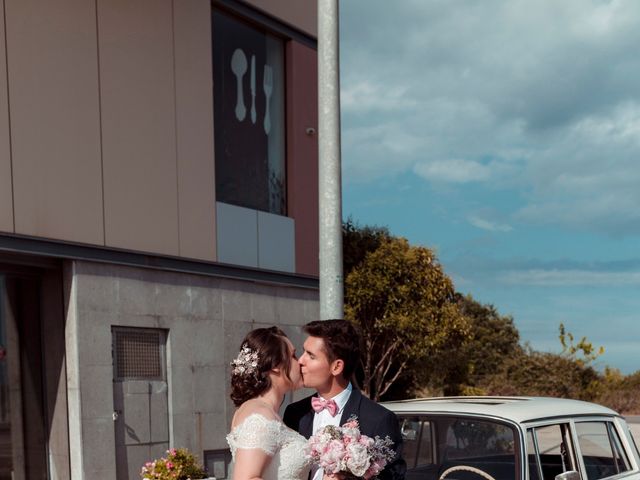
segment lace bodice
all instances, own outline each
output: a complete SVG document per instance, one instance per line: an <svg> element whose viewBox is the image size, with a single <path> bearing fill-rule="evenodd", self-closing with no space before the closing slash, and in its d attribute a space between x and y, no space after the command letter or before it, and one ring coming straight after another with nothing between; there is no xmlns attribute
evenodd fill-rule
<svg viewBox="0 0 640 480"><path fill-rule="evenodd" d="M259 414L251 414L227 435L227 441L230 447L234 461L236 449L252 449L259 448L272 457L262 475L263 480L306 480L310 469L310 462L304 453L304 448L307 441L303 436L285 426L280 420L270 420Z"/></svg>

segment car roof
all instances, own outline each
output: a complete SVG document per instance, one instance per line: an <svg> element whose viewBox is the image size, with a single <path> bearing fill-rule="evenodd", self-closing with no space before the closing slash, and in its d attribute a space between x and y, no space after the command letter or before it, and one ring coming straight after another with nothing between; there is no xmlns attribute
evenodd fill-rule
<svg viewBox="0 0 640 480"><path fill-rule="evenodd" d="M584 401L545 397L507 397L485 396L466 396L464 397L440 397L386 402L382 404L396 413L434 413L469 414L486 416L499 417L519 423L529 422L558 417L588 416L592 415L619 416L616 412L600 405Z"/></svg>

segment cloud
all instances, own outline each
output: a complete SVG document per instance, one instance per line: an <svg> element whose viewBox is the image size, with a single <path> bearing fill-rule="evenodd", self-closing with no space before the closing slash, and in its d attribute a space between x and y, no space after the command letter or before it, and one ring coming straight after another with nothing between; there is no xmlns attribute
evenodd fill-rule
<svg viewBox="0 0 640 480"><path fill-rule="evenodd" d="M475 216L470 216L468 220L470 224L478 228L492 232L508 232L513 229L510 225L497 223Z"/></svg>
<svg viewBox="0 0 640 480"><path fill-rule="evenodd" d="M481 163L467 160L453 159L452 160L434 161L429 163L417 164L414 168L414 172L428 180L440 181L458 183L464 183L476 181L483 181L489 179L490 175L490 169Z"/></svg>
<svg viewBox="0 0 640 480"><path fill-rule="evenodd" d="M416 101L409 96L404 88L400 86L389 88L376 83L370 79L361 79L352 83L348 83L345 87L341 89L341 108L351 113L362 113L398 111L409 109L416 106Z"/></svg>
<svg viewBox="0 0 640 480"><path fill-rule="evenodd" d="M640 188L640 169L636 166L640 155L640 105L627 104L618 106L610 115L586 117L566 131L564 137L556 142L553 149L539 156L536 161L527 167L533 190L529 203L515 215L520 219L533 224L558 224L571 226L578 229L588 230L595 224L602 230L611 234L640 233Z"/></svg>
<svg viewBox="0 0 640 480"><path fill-rule="evenodd" d="M463 256L451 261L448 265L453 268L454 276L462 278L470 285L478 282L514 286L559 287L593 286L610 287L619 287L640 285L640 259L634 258L611 261L582 261L566 259L556 259L546 260L536 259L483 257L473 256Z"/></svg>
<svg viewBox="0 0 640 480"><path fill-rule="evenodd" d="M407 0L395 3L392 10L381 0L351 0L342 4L343 161L346 181L370 180L411 171L431 184L446 184L463 188L472 183L491 191L515 189L525 205L516 212L512 221L621 235L640 234L640 169L636 167L640 151L640 57L636 53L640 38L640 1L550 0L425 1Z"/></svg>
<svg viewBox="0 0 640 480"><path fill-rule="evenodd" d="M499 280L503 283L514 285L527 285L551 287L582 286L621 286L640 285L640 271L632 272L601 272L582 270L547 270L535 269L524 271L514 271L506 272L500 276Z"/></svg>

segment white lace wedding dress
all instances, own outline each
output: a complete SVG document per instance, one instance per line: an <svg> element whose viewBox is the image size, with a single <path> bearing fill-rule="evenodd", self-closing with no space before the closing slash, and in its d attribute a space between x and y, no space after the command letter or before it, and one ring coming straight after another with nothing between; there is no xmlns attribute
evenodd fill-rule
<svg viewBox="0 0 640 480"><path fill-rule="evenodd" d="M307 480L310 469L310 462L306 457L304 450L307 440L301 435L287 427L280 420L270 420L259 414L252 414L239 424L226 436L235 462L236 449L250 449L259 448L272 457L262 475L263 480Z"/></svg>

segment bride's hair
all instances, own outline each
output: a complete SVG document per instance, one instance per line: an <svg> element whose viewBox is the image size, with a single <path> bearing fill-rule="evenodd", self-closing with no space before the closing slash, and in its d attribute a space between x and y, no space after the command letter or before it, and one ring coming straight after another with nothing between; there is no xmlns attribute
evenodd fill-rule
<svg viewBox="0 0 640 480"><path fill-rule="evenodd" d="M285 333L276 326L267 328L258 328L249 332L241 344L241 350L246 347L257 354L257 366L247 371L242 372L234 369L231 376L231 391L230 396L234 404L238 406L250 399L255 398L266 391L271 387L271 381L268 373L275 368L281 368L290 381L291 356Z"/></svg>

